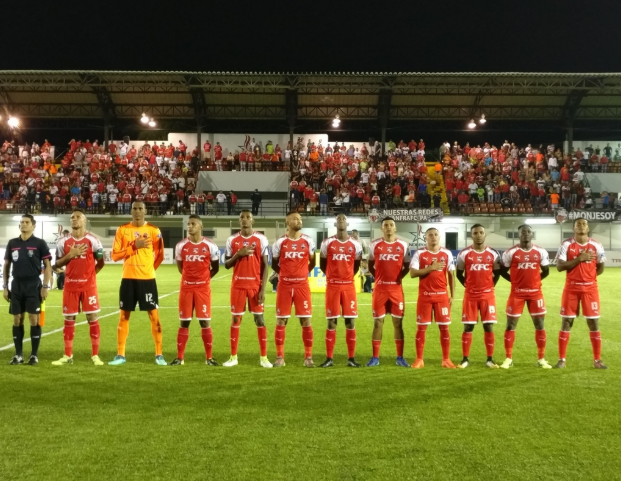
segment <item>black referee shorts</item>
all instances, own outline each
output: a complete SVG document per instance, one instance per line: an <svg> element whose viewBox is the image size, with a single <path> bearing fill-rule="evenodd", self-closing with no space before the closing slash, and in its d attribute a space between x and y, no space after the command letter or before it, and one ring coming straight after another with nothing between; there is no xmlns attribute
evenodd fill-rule
<svg viewBox="0 0 621 481"><path fill-rule="evenodd" d="M13 315L23 314L21 313L40 314L42 299L40 293L42 284L40 278L31 278L21 279L14 278L11 284L9 313Z"/></svg>
<svg viewBox="0 0 621 481"><path fill-rule="evenodd" d="M158 293L156 279L149 279L145 280L139 279L127 279L123 278L121 281L119 295L119 309L127 311L135 311L136 303L138 303L140 311L150 311L158 308Z"/></svg>

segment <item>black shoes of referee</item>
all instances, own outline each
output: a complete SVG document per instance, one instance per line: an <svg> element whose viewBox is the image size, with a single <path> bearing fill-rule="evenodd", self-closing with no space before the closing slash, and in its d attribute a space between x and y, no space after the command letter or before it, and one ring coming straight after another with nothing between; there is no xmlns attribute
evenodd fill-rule
<svg viewBox="0 0 621 481"><path fill-rule="evenodd" d="M333 367L334 363L332 358L326 358L326 360L318 367L322 368L326 368ZM347 362L347 367L358 368L362 366L360 364L356 362L354 358L349 358Z"/></svg>
<svg viewBox="0 0 621 481"><path fill-rule="evenodd" d="M24 360L22 356L16 355L14 355L9 364L11 365L15 365L24 364ZM29 365L33 366L38 365L38 360L37 356L31 355L27 363Z"/></svg>

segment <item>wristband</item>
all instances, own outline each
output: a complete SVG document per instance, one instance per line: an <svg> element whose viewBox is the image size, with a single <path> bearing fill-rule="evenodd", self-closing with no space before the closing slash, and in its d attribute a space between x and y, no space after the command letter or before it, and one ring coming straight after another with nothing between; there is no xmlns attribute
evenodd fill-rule
<svg viewBox="0 0 621 481"><path fill-rule="evenodd" d="M50 289L50 286L46 285L42 285L42 288L46 289Z"/></svg>
<svg viewBox="0 0 621 481"><path fill-rule="evenodd" d="M3 287L4 289L8 289L10 287L8 285L4 285Z"/></svg>

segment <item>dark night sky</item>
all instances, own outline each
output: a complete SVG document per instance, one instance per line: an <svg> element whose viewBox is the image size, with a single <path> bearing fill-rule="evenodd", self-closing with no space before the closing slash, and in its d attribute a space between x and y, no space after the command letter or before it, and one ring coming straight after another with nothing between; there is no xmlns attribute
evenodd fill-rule
<svg viewBox="0 0 621 481"><path fill-rule="evenodd" d="M74 8L61 9L58 2L48 2L34 12L29 1L12 8L19 39L3 47L0 69L51 69L305 71L511 71L601 72L621 71L621 4L618 0L596 1L554 0L480 1L338 2L246 2L231 0L202 2L168 2L161 8L158 2L126 2L115 5L109 2L78 2Z"/></svg>

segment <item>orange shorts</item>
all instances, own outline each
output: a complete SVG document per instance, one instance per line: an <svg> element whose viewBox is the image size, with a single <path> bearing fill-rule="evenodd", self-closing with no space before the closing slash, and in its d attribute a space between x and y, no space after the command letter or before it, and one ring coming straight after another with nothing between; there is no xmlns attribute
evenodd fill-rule
<svg viewBox="0 0 621 481"><path fill-rule="evenodd" d="M596 290L589 292L572 292L564 289L562 294L561 311L560 313L562 317L570 318L574 318L578 316L580 312L579 306L582 306L582 312L585 318L596 319L600 317L600 311L599 292Z"/></svg>
<svg viewBox="0 0 621 481"><path fill-rule="evenodd" d="M296 318L308 318L312 317L312 305L310 289L308 283L293 285L286 285L281 282L278 284L276 300L276 316L280 318L287 318L291 317L291 306L295 305Z"/></svg>
<svg viewBox="0 0 621 481"><path fill-rule="evenodd" d="M179 320L188 321L192 320L194 310L198 320L211 320L211 289L182 290L179 292L179 299L178 303L179 309Z"/></svg>
<svg viewBox="0 0 621 481"><path fill-rule="evenodd" d="M529 299L520 298L513 295L510 295L507 301L506 310L507 317L520 317L523 311L524 305L527 302L528 310L531 316L543 316L546 312L545 302L542 294L540 293Z"/></svg>
<svg viewBox="0 0 621 481"><path fill-rule="evenodd" d="M263 314L264 310L264 305L258 303L258 297L259 289L251 289L235 288L231 288L230 296L231 314L236 315L243 315L245 312L247 303L249 311L253 314Z"/></svg>
<svg viewBox="0 0 621 481"><path fill-rule="evenodd" d="M355 285L353 284L328 284L325 295L325 302L326 318L333 319L340 317L341 313L344 318L357 318L357 303Z"/></svg>
<svg viewBox="0 0 621 481"><path fill-rule="evenodd" d="M482 323L496 323L497 321L496 314L495 297L491 297L486 299L469 299L465 294L462 305L462 323L467 324L477 324L479 317L479 312Z"/></svg>
<svg viewBox="0 0 621 481"><path fill-rule="evenodd" d="M451 306L448 298L434 302L426 302L419 297L417 304L417 319L416 323L420 325L430 325L432 320L432 315L437 325L449 325L451 322Z"/></svg>
<svg viewBox="0 0 621 481"><path fill-rule="evenodd" d="M401 286L396 285L391 289L381 289L375 288L372 295L372 314L374 318L383 318L386 314L390 314L393 317L404 317L404 294Z"/></svg>
<svg viewBox="0 0 621 481"><path fill-rule="evenodd" d="M74 316L83 311L85 314L96 313L100 311L98 295L96 287L83 291L69 291L65 289L63 292L63 316Z"/></svg>

